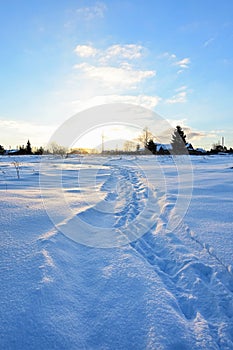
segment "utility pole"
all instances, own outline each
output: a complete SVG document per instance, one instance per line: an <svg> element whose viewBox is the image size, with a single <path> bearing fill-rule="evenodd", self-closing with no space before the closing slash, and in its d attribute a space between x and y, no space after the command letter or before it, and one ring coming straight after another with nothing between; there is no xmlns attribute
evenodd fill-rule
<svg viewBox="0 0 233 350"><path fill-rule="evenodd" d="M102 151L100 152L104 153L104 130L102 133Z"/></svg>

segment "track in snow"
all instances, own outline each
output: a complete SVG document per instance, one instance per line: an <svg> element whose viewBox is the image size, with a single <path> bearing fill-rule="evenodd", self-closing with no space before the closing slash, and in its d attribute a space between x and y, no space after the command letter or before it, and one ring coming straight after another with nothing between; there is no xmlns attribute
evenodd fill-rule
<svg viewBox="0 0 233 350"><path fill-rule="evenodd" d="M162 189L151 186L142 170L134 166L133 162L119 161L110 161L105 164L107 171L103 169L96 174L97 195L93 192L97 197L101 192L100 200L95 200L92 206L87 197L86 209L79 211L75 215L83 222L98 232L107 229L111 233L116 232L115 243L111 246L119 246L129 243L133 254L139 254L142 258L155 272L160 278L165 287L176 301L176 306L183 318L191 325L196 342L197 348L229 349L233 348L233 275L230 267L226 266L217 256L212 248L208 246L184 223L179 225L175 231L171 232L167 229L167 224L172 218L177 200L177 194L169 194ZM93 235L93 230L85 231L85 235ZM82 185L77 191L78 196L82 191Z"/></svg>
<svg viewBox="0 0 233 350"><path fill-rule="evenodd" d="M104 227L111 227L117 229L128 238L131 246L136 253L141 255L160 277L165 286L177 301L177 306L183 315L192 325L194 334L197 338L197 345L204 348L215 344L215 348L233 348L233 277L230 267L224 265L217 256L212 248L204 244L187 225L181 224L175 232L169 232L166 228L168 222L171 218L173 209L176 203L176 196L168 195L161 190L154 191L146 181L142 172L131 166L124 166L117 165L112 167L112 171L100 188L105 194L104 200L79 214L80 218L90 224L94 224L100 229Z"/></svg>
<svg viewBox="0 0 233 350"><path fill-rule="evenodd" d="M57 210L53 210L52 215L56 218L60 210L62 219L57 225L60 231L67 235L70 238L80 243L96 247L115 247L123 245L135 240L147 232L154 225L159 215L159 207L157 198L142 170L137 167L131 162L127 161L122 164L116 163L110 161L98 168L99 164L92 166L86 164L78 169L78 181L75 188L73 182L71 189L66 182L63 192L56 202L63 203L65 197L70 209L65 209L63 215L62 208L57 207ZM50 207L53 208L53 201L49 200L47 204L48 213L50 214ZM65 170L63 178L67 181L67 176ZM74 204L78 197L80 203Z"/></svg>

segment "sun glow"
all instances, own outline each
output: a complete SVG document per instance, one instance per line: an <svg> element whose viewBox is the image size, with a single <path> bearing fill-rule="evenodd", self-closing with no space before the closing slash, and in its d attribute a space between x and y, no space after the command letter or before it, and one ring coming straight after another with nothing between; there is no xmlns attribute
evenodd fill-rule
<svg viewBox="0 0 233 350"><path fill-rule="evenodd" d="M93 129L80 136L72 146L72 148L78 148L95 149L98 151L105 149L123 149L125 141L129 141L136 140L139 135L141 131L139 128L131 126L119 125L111 125L107 126L101 126Z"/></svg>

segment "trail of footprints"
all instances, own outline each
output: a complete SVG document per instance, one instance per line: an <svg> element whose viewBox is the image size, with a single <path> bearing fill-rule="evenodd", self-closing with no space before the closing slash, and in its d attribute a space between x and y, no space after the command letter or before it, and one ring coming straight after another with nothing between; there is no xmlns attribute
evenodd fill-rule
<svg viewBox="0 0 233 350"><path fill-rule="evenodd" d="M186 239L191 243L189 245L185 244L176 234L167 230L166 226L176 202L176 196L168 196L164 193L158 190L154 194L152 200L159 204L160 208L160 214L159 218L150 229L148 233L139 239L135 236L135 241L130 243L135 250L142 255L145 260L158 272L164 282L174 293L180 305L181 310L187 319L194 319L198 311L208 318L222 310L228 318L233 318L233 305L232 301L233 285L233 276L229 268L220 261L210 248L207 249L205 244L200 242L195 234L184 224L180 225L179 230L185 232ZM120 204L115 213L115 222L114 227L125 227L139 215L145 208L145 204L148 199L149 188L144 183L142 173L133 167L120 167L116 166L107 181L103 184L102 189L108 192L107 197L114 201L116 206L118 201ZM209 296L210 301L208 305L202 302L202 293ZM204 261L214 262L214 265L218 264L219 268L217 272ZM216 306L215 311L212 305Z"/></svg>
<svg viewBox="0 0 233 350"><path fill-rule="evenodd" d="M115 210L114 212L115 222L113 226L116 228L122 228L123 232L125 227L135 219L144 209L145 205L145 201L148 195L147 190L148 190L141 179L142 175L137 171L133 169L125 167L115 167L109 178L103 184L101 187L101 191L106 191L106 196L105 201L110 202L112 206L114 206Z"/></svg>
<svg viewBox="0 0 233 350"><path fill-rule="evenodd" d="M184 225L179 226L179 230L184 230L187 240L193 242L191 250L177 237L175 233L166 231L166 224L169 214L175 202L161 208L161 217L158 225L159 229L148 232L145 236L130 244L134 249L141 254L146 261L152 266L159 275L166 286L176 298L179 307L186 319L196 323L201 316L211 324L211 329L208 330L210 336L217 340L216 343L220 348L227 349L233 348L233 275L227 266L214 254L212 249L206 249L206 245L201 243L189 228ZM219 329L224 325L225 329L225 337ZM218 269L211 267L212 263L215 267L217 261ZM219 324L215 323L218 318ZM225 316L223 320L222 314Z"/></svg>
<svg viewBox="0 0 233 350"><path fill-rule="evenodd" d="M177 233L167 231L167 224L172 214L172 210L176 203L176 197L168 196L158 189L151 194L151 189L146 186L143 178L144 174L132 167L112 166L113 171L100 189L106 192L105 201L109 201L115 209L112 214L114 215L114 227L123 229L135 220L142 211L149 211L148 218L154 222L148 226L147 233L140 238L135 232L135 239L131 240L130 245L136 253L141 255L160 277L166 287L173 295L177 302L177 308L186 320L192 322L194 335L199 324L205 324L205 331L215 344L215 349L233 349L233 275L231 269L219 259L212 248L201 242L197 235L183 224L179 226ZM156 204L160 212L159 218L153 215Z"/></svg>
<svg viewBox="0 0 233 350"><path fill-rule="evenodd" d="M165 285L175 297L177 301L178 307L186 319L194 323L200 322L200 316L211 325L208 330L210 337L215 339L217 346L224 348L233 347L233 276L231 270L220 261L214 251L201 242L198 238L188 227L183 224L179 226L179 231L183 231L187 244L174 233L166 230L166 226L176 201L175 197L169 196L169 201L165 193L158 192L153 194L157 203L160 203L160 215L159 219L144 236L130 243L131 247L145 259L159 275ZM118 194L119 201L124 197L126 201L124 208L117 213L115 227L127 225L131 220L135 219L140 212L145 206L145 201L148 196L148 189L140 178L142 175L133 169L121 168L118 174L119 181ZM224 332L220 332L220 328L224 328ZM216 319L220 319L217 325Z"/></svg>

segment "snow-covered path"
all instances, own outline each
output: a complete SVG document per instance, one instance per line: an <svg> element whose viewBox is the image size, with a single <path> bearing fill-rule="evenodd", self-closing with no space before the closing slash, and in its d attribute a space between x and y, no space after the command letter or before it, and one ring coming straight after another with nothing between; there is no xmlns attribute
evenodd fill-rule
<svg viewBox="0 0 233 350"><path fill-rule="evenodd" d="M38 183L37 160L24 160L20 180L15 180L9 164L1 162L6 176L1 183L1 201L0 205L1 225L1 335L0 344L3 349L215 349L233 349L233 279L232 268L233 240L228 229L232 223L230 201L221 194L232 193L232 171L226 161L213 161L205 165L205 176L200 158L195 170L194 194L190 209L181 224L172 232L166 229L177 200L176 186L169 178L173 179L174 165L170 160L163 161L167 178L166 186L160 181L161 169L154 170L153 156L146 159L148 166L146 174L129 159L108 159L102 167L97 164L100 160L90 159L84 169L74 160L67 160L63 168L63 189L66 200L74 215L60 225L60 230L74 227L75 217L90 226L90 237L95 231L113 234L113 246L106 249L83 245L70 239L55 228L43 207ZM218 171L225 174L223 190L216 193L216 200L224 206L227 239L219 240L219 234L223 236L224 220L216 222L212 239L210 233L205 238L203 226L198 227L198 221L203 222L209 210L198 212L196 192L202 183L203 191L216 189L219 184ZM61 203L50 200L49 205L62 217ZM207 195L201 205L206 208L211 204L213 197ZM97 240L90 239L91 244L107 237L101 234ZM207 219L211 224L216 211ZM223 252L225 247L229 255L225 259ZM47 190L48 199L52 199L52 192ZM209 182L204 182L208 171ZM75 179L79 175L79 187ZM93 184L93 173L96 180Z"/></svg>

